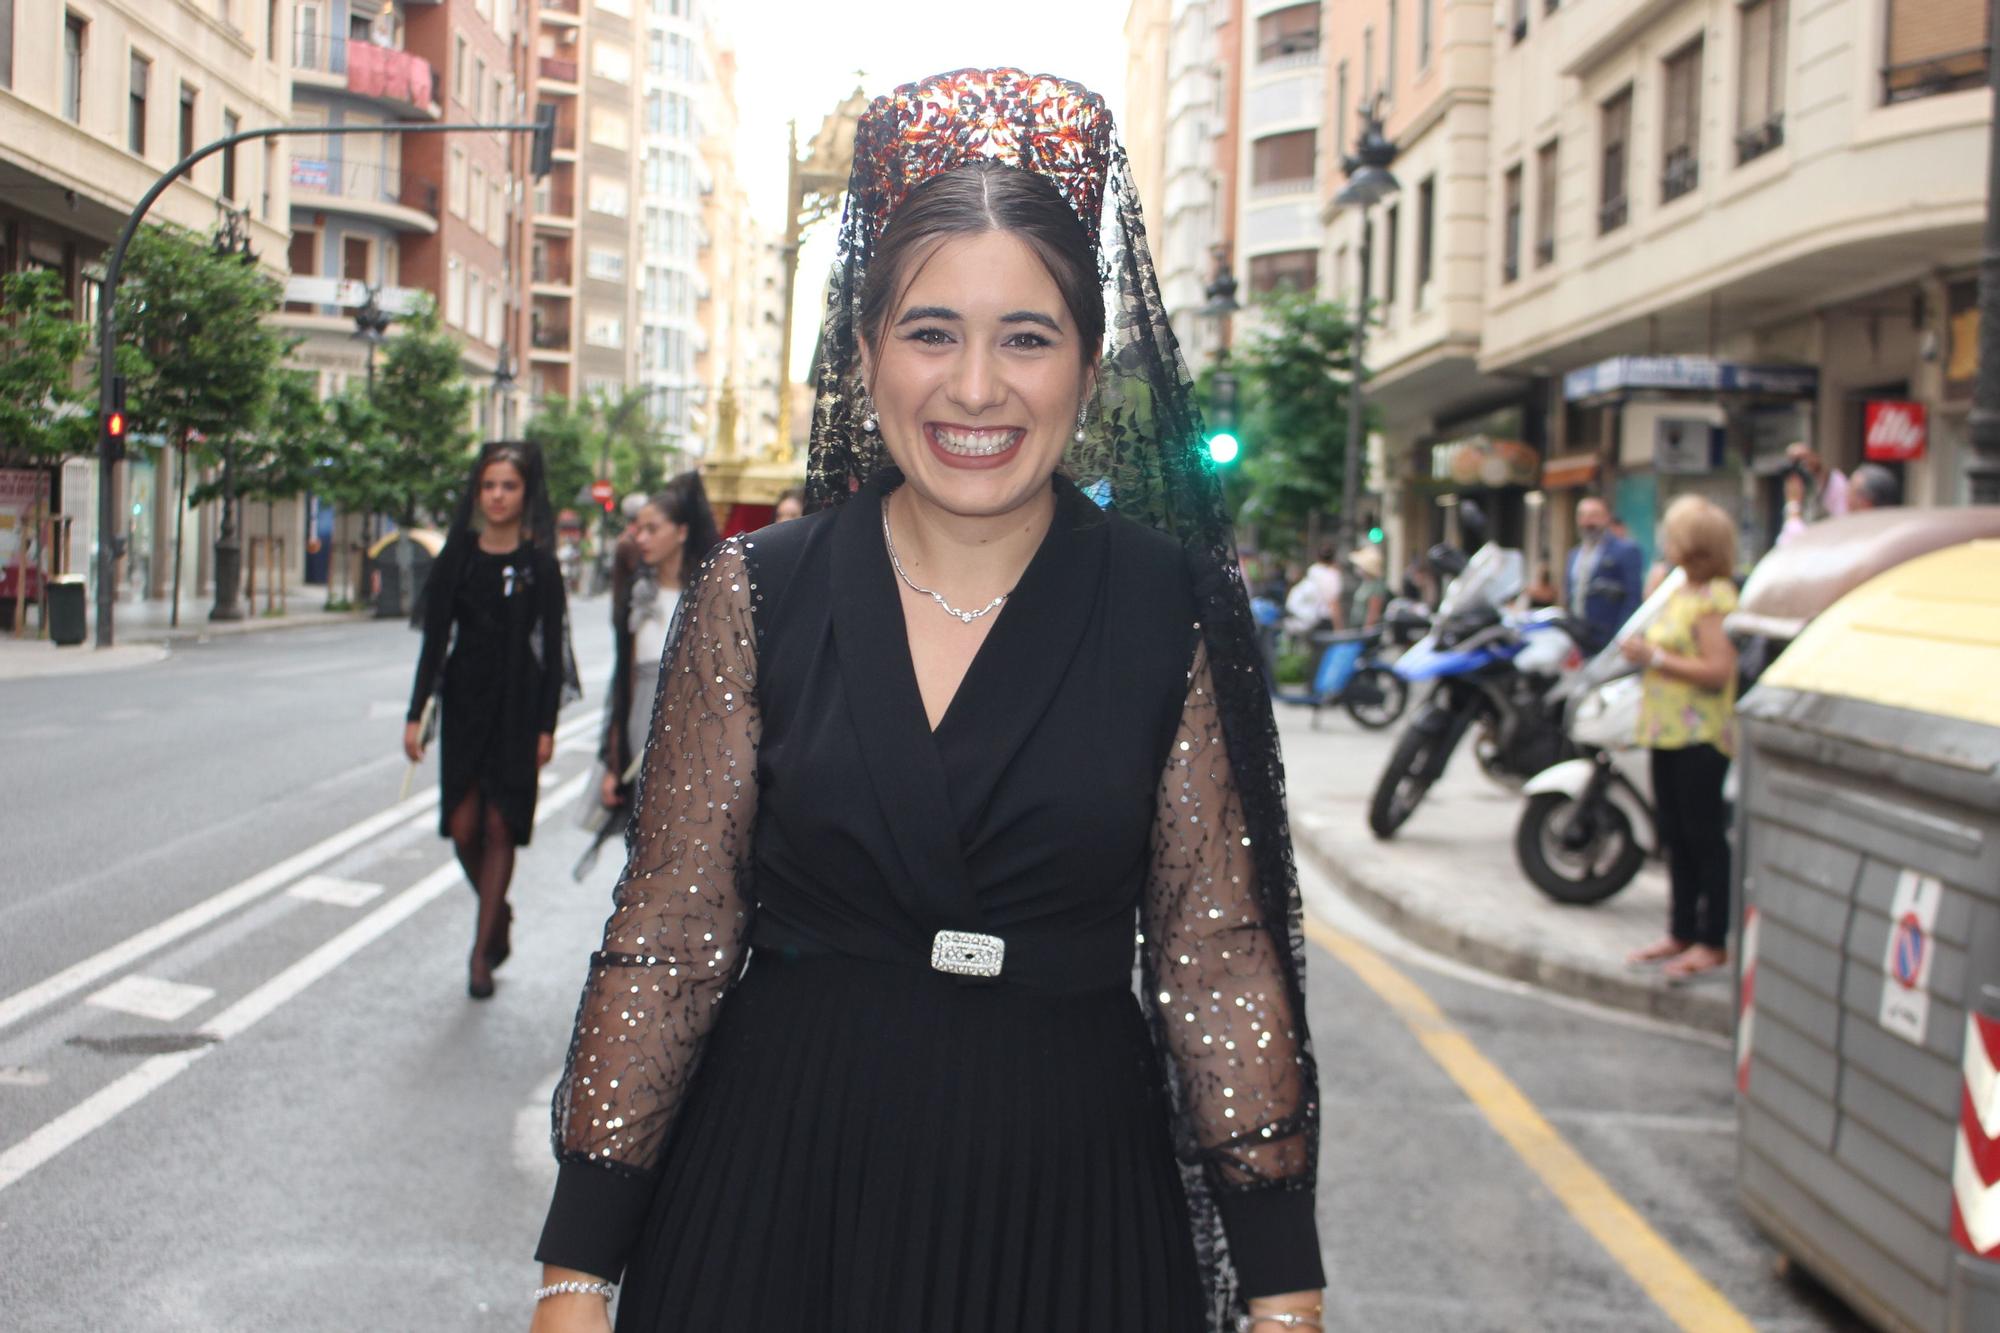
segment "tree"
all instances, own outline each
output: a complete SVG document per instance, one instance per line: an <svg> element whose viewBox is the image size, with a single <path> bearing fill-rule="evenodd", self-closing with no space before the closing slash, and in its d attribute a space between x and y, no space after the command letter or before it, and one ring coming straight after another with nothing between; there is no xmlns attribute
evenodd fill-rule
<svg viewBox="0 0 2000 1333"><path fill-rule="evenodd" d="M117 351L117 369L125 377L128 431L160 434L179 454L183 502L190 466L219 466L222 513L216 543L216 602L211 618L230 619L241 615L236 600L240 563L237 481L245 452L259 436L276 387L277 371L290 345L265 319L280 306L281 285L245 254L221 250L185 231L151 224L138 232L128 252L117 299L117 317L123 340ZM173 622L177 624L183 514L177 515Z"/></svg>
<svg viewBox="0 0 2000 1333"><path fill-rule="evenodd" d="M374 386L365 411L350 410L343 426L357 435L352 442L367 454L365 464L375 496L374 507L407 526L449 514L463 479L473 441L469 411L474 391L463 374L460 344L442 326L433 303L426 297L399 322L398 331L383 343Z"/></svg>
<svg viewBox="0 0 2000 1333"><path fill-rule="evenodd" d="M552 503L559 509L585 502L578 498L595 477L599 452L600 422L589 401L581 404L559 397L547 400L525 429L524 436L541 450Z"/></svg>
<svg viewBox="0 0 2000 1333"><path fill-rule="evenodd" d="M233 472L237 497L243 501L262 501L266 504L265 538L274 537L274 504L313 488L325 460L336 451L336 438L328 407L318 398L316 377L308 372L288 369L279 371L270 405L259 430L243 439ZM189 498L197 504L221 494L222 478L216 477L195 488Z"/></svg>
<svg viewBox="0 0 2000 1333"><path fill-rule="evenodd" d="M1260 525L1303 537L1321 515L1337 512L1342 505L1348 395L1353 373L1353 321L1346 307L1283 288L1261 301L1261 319L1237 363L1244 385L1242 396L1245 442L1242 504Z"/></svg>
<svg viewBox="0 0 2000 1333"><path fill-rule="evenodd" d="M0 277L0 456L47 461L90 448L93 415L73 382L76 363L88 352L90 329L72 319L70 304L63 296L60 275L48 270L31 270Z"/></svg>

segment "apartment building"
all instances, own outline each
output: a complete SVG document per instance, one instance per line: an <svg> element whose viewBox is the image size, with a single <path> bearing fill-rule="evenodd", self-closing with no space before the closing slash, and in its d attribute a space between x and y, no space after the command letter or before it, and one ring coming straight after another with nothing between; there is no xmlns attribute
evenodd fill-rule
<svg viewBox="0 0 2000 1333"><path fill-rule="evenodd" d="M581 388L575 365L580 245L578 230L583 197L578 149L582 119L582 63L586 49L584 0L532 0L536 27L532 65L536 102L556 107L556 123L551 170L541 181L531 182L531 225L529 289L528 382L531 401L578 397Z"/></svg>
<svg viewBox="0 0 2000 1333"><path fill-rule="evenodd" d="M244 0L167 4L136 0L0 0L0 273L38 267L59 273L80 317L96 318L104 256L140 195L185 154L232 132L285 122L291 93L286 8ZM154 205L148 217L205 233L234 213L256 254L275 271L285 255L290 189L277 145L241 146L205 160L172 185ZM173 583L175 458L155 441L133 439L129 458L110 480L129 544L117 577L119 597L161 597ZM69 460L51 476L52 504L70 521L55 564L95 581L97 463L82 458ZM206 583L216 515L206 510L195 513L182 547L182 587L199 593Z"/></svg>
<svg viewBox="0 0 2000 1333"><path fill-rule="evenodd" d="M639 214L636 207L641 149L636 135L641 86L637 52L644 35L632 0L584 0L589 6L580 79L578 164L583 190L576 231L581 263L573 338L577 396L615 402L635 383L638 347L633 275L637 272Z"/></svg>
<svg viewBox="0 0 2000 1333"><path fill-rule="evenodd" d="M1955 503L1972 496L1966 423L1975 358L1974 274L1984 214L1988 120L1986 6L1976 0L1837 0L1810 6L1786 0L1623 0L1552 8L1515 2L1496 45L1488 187L1498 205L1488 222L1489 259L1479 367L1486 373L1547 379L1551 539L1559 555L1571 488L1602 489L1642 543L1652 545L1655 516L1678 493L1705 493L1744 515L1746 545L1759 550L1777 526L1784 448L1807 440L1836 468L1878 460L1899 474L1912 503Z"/></svg>

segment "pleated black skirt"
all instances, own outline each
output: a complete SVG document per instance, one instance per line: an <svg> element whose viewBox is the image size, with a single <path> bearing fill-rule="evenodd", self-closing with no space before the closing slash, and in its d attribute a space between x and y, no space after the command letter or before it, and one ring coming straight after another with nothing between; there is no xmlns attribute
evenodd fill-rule
<svg viewBox="0 0 2000 1333"><path fill-rule="evenodd" d="M968 985L930 971L839 959L781 961L759 956L728 999L666 1149L658 1195L627 1270L617 1313L617 1332L909 1333L1200 1333L1204 1323L1200 1282L1156 1059L1134 996L1124 990L1061 996L999 985Z"/></svg>

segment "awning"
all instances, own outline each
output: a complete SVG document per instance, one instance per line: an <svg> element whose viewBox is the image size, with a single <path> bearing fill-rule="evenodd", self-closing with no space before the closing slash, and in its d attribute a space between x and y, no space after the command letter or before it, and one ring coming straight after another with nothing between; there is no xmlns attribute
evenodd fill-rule
<svg viewBox="0 0 2000 1333"><path fill-rule="evenodd" d="M1570 489L1589 485L1596 480L1599 469L1599 456L1595 452L1557 456L1550 459L1542 466L1541 485L1544 489Z"/></svg>
<svg viewBox="0 0 2000 1333"><path fill-rule="evenodd" d="M1722 362L1702 357L1668 356L1628 356L1613 358L1564 375L1564 400L1573 402L1602 395L1635 390L1659 390L1718 393L1728 392L1809 398L1818 392L1818 370L1811 366L1756 365Z"/></svg>

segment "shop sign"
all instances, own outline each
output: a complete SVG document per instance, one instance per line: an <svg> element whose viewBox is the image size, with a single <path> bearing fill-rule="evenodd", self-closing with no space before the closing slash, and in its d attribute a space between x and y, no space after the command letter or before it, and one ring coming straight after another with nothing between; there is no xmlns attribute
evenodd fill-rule
<svg viewBox="0 0 2000 1333"><path fill-rule="evenodd" d="M291 184L303 188L324 191L330 189L330 166L328 160L293 157L291 164Z"/></svg>
<svg viewBox="0 0 2000 1333"><path fill-rule="evenodd" d="M1508 486L1535 487L1540 481L1540 457L1533 447L1516 440L1496 440L1480 434L1434 445L1431 454L1431 480L1454 486L1492 488Z"/></svg>
<svg viewBox="0 0 2000 1333"><path fill-rule="evenodd" d="M1653 460L1655 471L1665 474L1692 474L1709 472L1719 465L1722 445L1722 431L1708 420L1661 418L1656 423Z"/></svg>
<svg viewBox="0 0 2000 1333"><path fill-rule="evenodd" d="M1894 400L1871 400L1866 403L1864 446L1865 457L1871 461L1901 462L1923 458L1927 443L1927 409L1922 403Z"/></svg>
<svg viewBox="0 0 2000 1333"><path fill-rule="evenodd" d="M1564 397L1571 402L1620 391L1655 390L1720 393L1729 392L1808 397L1817 393L1819 372L1813 367L1738 364L1697 357L1632 356L1614 358L1571 372L1564 376Z"/></svg>

